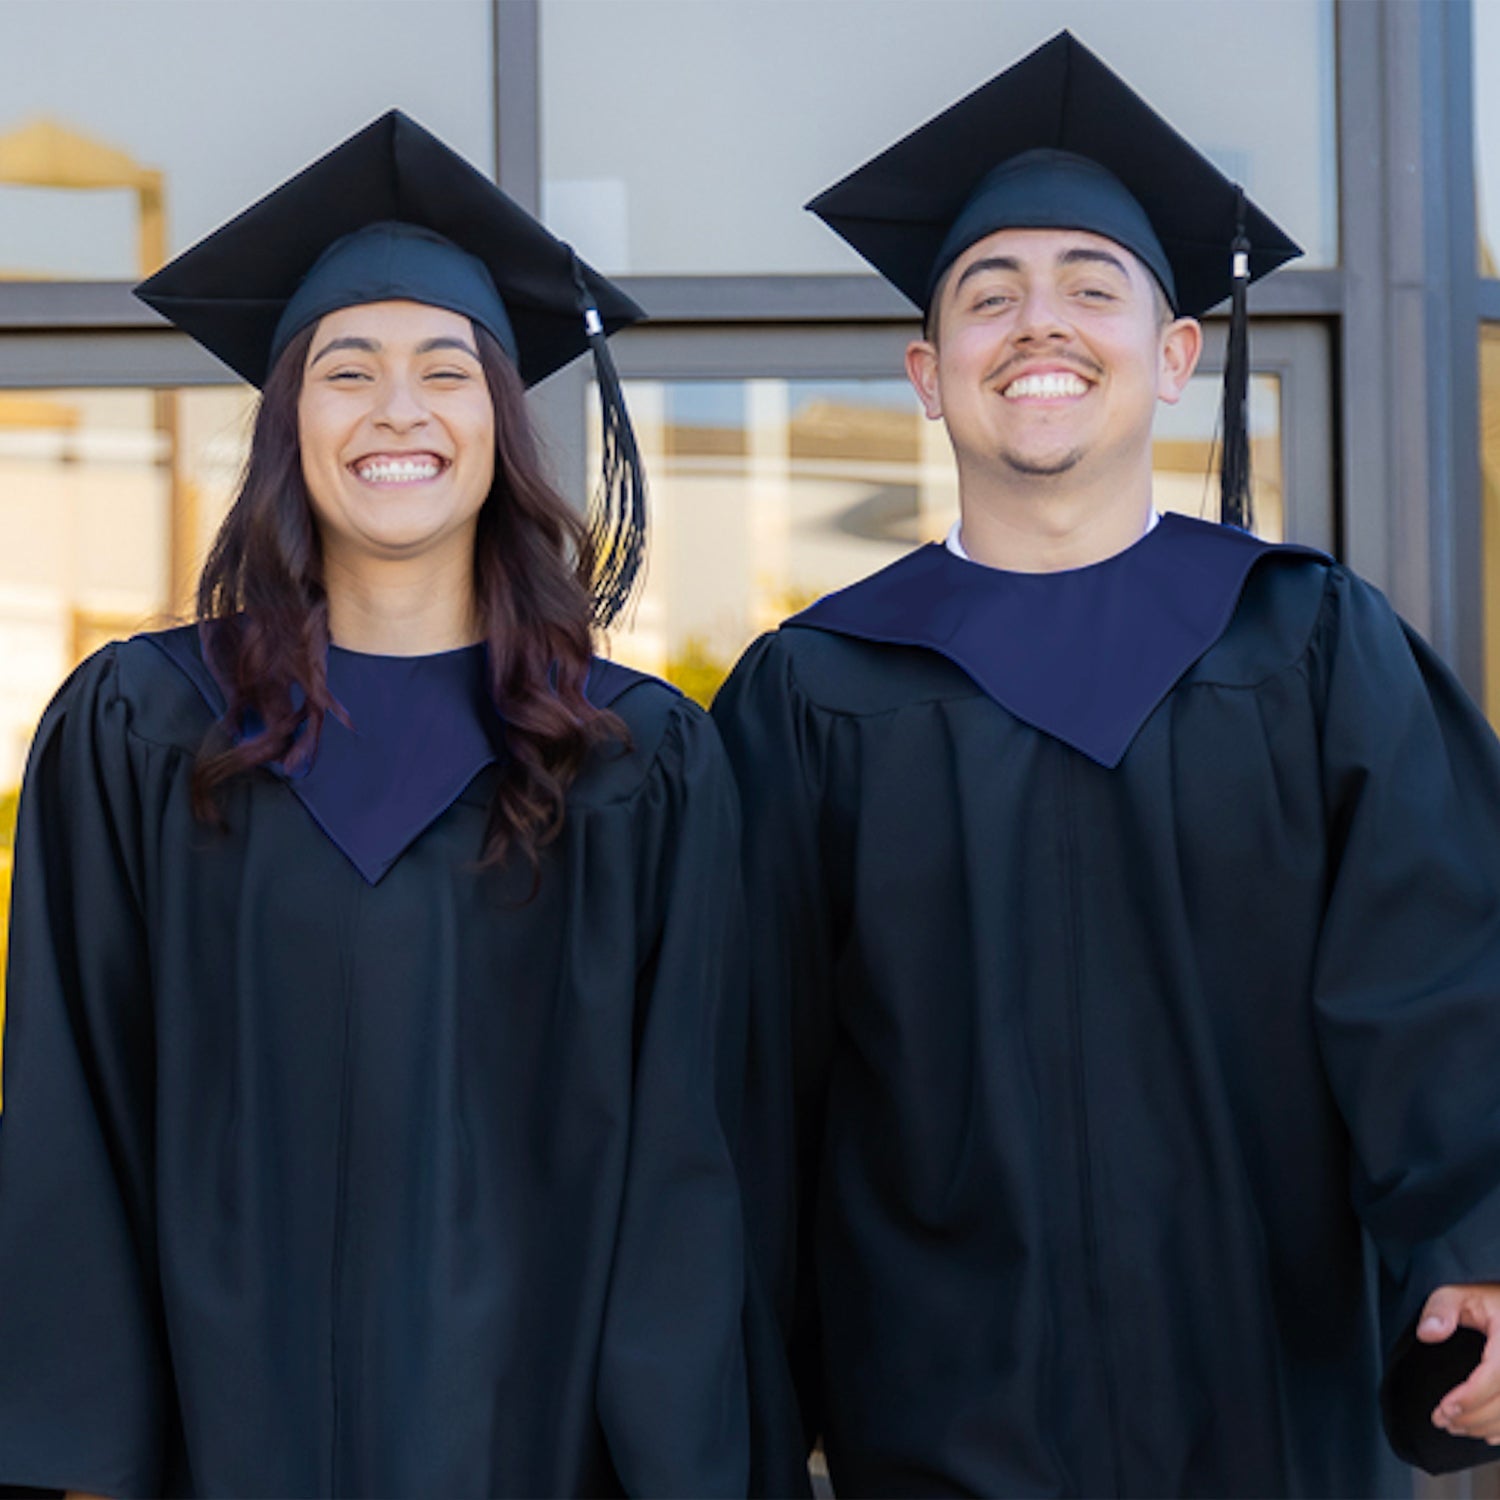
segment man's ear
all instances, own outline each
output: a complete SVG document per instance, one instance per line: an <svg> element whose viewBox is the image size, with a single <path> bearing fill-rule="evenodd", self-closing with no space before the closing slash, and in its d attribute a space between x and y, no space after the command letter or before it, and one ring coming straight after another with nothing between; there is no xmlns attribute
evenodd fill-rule
<svg viewBox="0 0 1500 1500"><path fill-rule="evenodd" d="M1162 331L1161 359L1157 398L1168 404L1177 404L1199 361L1203 346L1203 336L1201 326L1196 319L1188 318L1177 318Z"/></svg>
<svg viewBox="0 0 1500 1500"><path fill-rule="evenodd" d="M907 376L921 403L928 420L939 420L942 416L940 385L937 372L938 356L936 346L926 339L914 341L908 345L905 358Z"/></svg>

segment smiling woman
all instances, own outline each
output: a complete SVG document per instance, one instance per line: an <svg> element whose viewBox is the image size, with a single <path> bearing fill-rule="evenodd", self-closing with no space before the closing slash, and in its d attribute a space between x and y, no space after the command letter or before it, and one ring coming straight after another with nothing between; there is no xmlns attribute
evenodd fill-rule
<svg viewBox="0 0 1500 1500"><path fill-rule="evenodd" d="M370 562L452 558L466 565L472 554L477 516L494 480L495 423L473 327L462 315L412 302L385 302L338 310L319 321L309 346L298 409L304 474L322 540L325 571L356 580Z"/></svg>
<svg viewBox="0 0 1500 1500"><path fill-rule="evenodd" d="M586 577L592 544L571 507L549 488L540 470L517 374L491 332L461 314L420 302L391 300L339 308L288 338L268 377L244 485L201 574L198 600L216 672L242 710L255 714L266 730L201 755L194 787L200 812L210 813L216 788L241 773L297 754L302 712L338 715L326 665L303 655L308 630L320 631L344 652L409 659L484 644L490 662L545 660L545 670L524 670L505 690L511 768L498 795L484 856L499 859L514 839L533 865L544 828L559 814L571 760L619 730L575 685L588 668ZM241 605L250 586L281 597L260 619ZM495 495L497 452L503 455L505 503ZM257 556L257 538L276 538L274 559ZM561 713L555 700L572 689L578 700ZM295 450L281 446L294 428ZM551 540L536 547L532 530Z"/></svg>
<svg viewBox="0 0 1500 1500"><path fill-rule="evenodd" d="M777 1367L747 1372L743 1254L721 1039L737 1035L736 799L708 719L664 684L592 656L593 629L617 609L638 559L643 519L634 447L603 337L637 310L503 195L409 120L387 116L148 282L142 294L263 390L243 482L202 575L197 626L136 637L87 659L43 718L20 802L0 1176L0 1483L126 1494L743 1494L752 1484L787 1494L804 1482L794 1442L766 1443L752 1473L749 1432L770 1436L785 1410ZM589 349L606 399L608 505L587 524L542 477L523 387Z"/></svg>

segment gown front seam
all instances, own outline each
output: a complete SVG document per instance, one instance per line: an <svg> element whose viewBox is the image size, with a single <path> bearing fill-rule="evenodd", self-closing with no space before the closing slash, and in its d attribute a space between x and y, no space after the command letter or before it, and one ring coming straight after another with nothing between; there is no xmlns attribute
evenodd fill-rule
<svg viewBox="0 0 1500 1500"><path fill-rule="evenodd" d="M356 884L353 889L353 909L348 915L349 941L345 941L341 994L343 1017L341 1046L339 1112L336 1141L334 1214L331 1252L329 1318L330 1384L330 1425L328 1467L328 1493L335 1496L342 1493L339 1482L342 1427L340 1323L349 1172L350 1099L353 1079L351 1038L354 1021L354 947L352 941L364 890Z"/></svg>
<svg viewBox="0 0 1500 1500"><path fill-rule="evenodd" d="M1059 848L1063 916L1064 964L1076 1134L1079 1162L1078 1185L1088 1293L1098 1331L1097 1345L1101 1357L1111 1474L1110 1493L1122 1494L1119 1410L1111 1350L1108 1295L1097 1223L1083 1006L1085 986L1080 878L1080 855L1073 752L1059 741L1055 746L1058 788Z"/></svg>

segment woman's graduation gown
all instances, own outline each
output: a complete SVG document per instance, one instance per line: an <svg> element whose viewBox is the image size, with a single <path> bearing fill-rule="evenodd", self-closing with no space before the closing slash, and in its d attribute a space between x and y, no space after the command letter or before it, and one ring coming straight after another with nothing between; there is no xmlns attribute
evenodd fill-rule
<svg viewBox="0 0 1500 1500"><path fill-rule="evenodd" d="M1500 1280L1500 758L1493 735L1447 671L1372 589L1328 561L1171 516L1127 555L1073 575L1001 575L931 547L814 608L753 646L713 708L742 787L756 995L747 1181L753 1226L795 1354L809 1433L822 1432L839 1492L874 1495L1363 1495L1410 1492L1380 1425L1404 1457L1441 1469L1484 1460L1494 1451L1432 1428L1430 1411L1474 1361L1473 1334L1433 1351L1412 1344L1415 1315L1439 1284Z"/></svg>
<svg viewBox="0 0 1500 1500"><path fill-rule="evenodd" d="M740 1205L716 1098L716 1070L743 1019L721 1004L736 947L735 792L712 724L665 685L599 663L603 701L629 726L631 748L595 753L571 789L563 833L544 852L536 899L524 861L477 870L495 768L455 763L403 848L363 846L358 814L262 770L228 785L221 832L193 819L189 773L214 713L190 631L109 646L78 669L45 715L32 751L19 815L0 1132L0 1482L131 1495L742 1495L747 1473Z"/></svg>

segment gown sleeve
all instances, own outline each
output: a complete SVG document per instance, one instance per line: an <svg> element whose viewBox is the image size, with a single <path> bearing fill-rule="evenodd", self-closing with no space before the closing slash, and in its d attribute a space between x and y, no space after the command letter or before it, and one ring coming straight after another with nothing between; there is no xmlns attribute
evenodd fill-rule
<svg viewBox="0 0 1500 1500"><path fill-rule="evenodd" d="M745 1195L753 1274L762 1279L788 1354L800 1411L799 1445L805 1454L821 1431L821 1375L813 1227L833 1032L834 929L822 836L824 768L828 751L826 719L799 689L788 653L777 636L766 636L748 650L712 708L739 785L744 821L743 855L749 928L750 1001L743 1115L736 1148Z"/></svg>
<svg viewBox="0 0 1500 1500"><path fill-rule="evenodd" d="M162 1494L166 1383L156 1285L151 1174L153 1073L148 960L140 908L139 802L114 654L108 647L77 670L46 713L32 747L19 807L10 934L0 1146L0 1484L82 1490L118 1497Z"/></svg>
<svg viewBox="0 0 1500 1500"><path fill-rule="evenodd" d="M1379 1253L1385 1374L1381 1393L1387 1434L1400 1458L1437 1473L1492 1459L1495 1451L1478 1440L1450 1436L1430 1423L1440 1397L1469 1374L1483 1343L1466 1329L1442 1345L1424 1346L1415 1340L1415 1322L1429 1294L1446 1284L1500 1282L1500 747L1485 720L1431 649L1402 624L1376 590L1339 571L1330 578L1332 614L1324 654L1323 774L1333 862L1315 983L1315 1014L1325 1067L1354 1144L1354 1203Z"/></svg>
<svg viewBox="0 0 1500 1500"><path fill-rule="evenodd" d="M721 1040L735 1031L733 974L742 917L735 859L739 817L732 781L714 728L699 711L683 703L668 728L649 783L637 873L651 938L637 983L636 1044L626 1189L607 1300L598 1386L598 1411L625 1492L640 1496L744 1496L748 1482L747 1392L743 1338L743 1223L739 1194L720 1110Z"/></svg>

